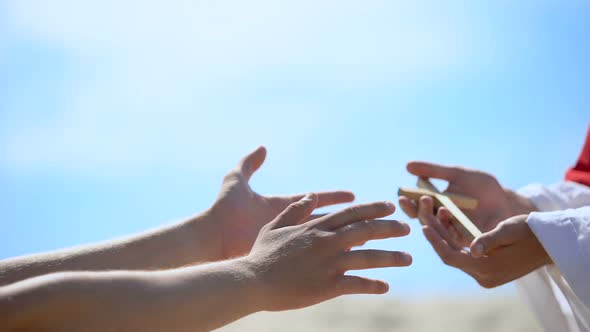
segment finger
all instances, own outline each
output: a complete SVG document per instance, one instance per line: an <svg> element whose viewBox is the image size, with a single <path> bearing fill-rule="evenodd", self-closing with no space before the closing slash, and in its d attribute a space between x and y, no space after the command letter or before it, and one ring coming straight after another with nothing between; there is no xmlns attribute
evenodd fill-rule
<svg viewBox="0 0 590 332"><path fill-rule="evenodd" d="M428 196L421 196L418 202L418 217L423 225L428 225L440 231L442 228L439 220L435 217L434 212L434 202L432 197Z"/></svg>
<svg viewBox="0 0 590 332"><path fill-rule="evenodd" d="M418 214L418 208L415 202L409 198L405 196L400 196L398 200L400 206L406 215L410 218L417 218Z"/></svg>
<svg viewBox="0 0 590 332"><path fill-rule="evenodd" d="M237 169L248 181L254 173L260 168L264 161L266 157L267 151L264 146L260 146L255 150L242 159L239 164Z"/></svg>
<svg viewBox="0 0 590 332"><path fill-rule="evenodd" d="M474 264L473 259L469 254L464 251L454 248L445 240L441 237L439 233L429 226L423 226L423 232L425 236L430 243L433 248L438 255L445 264L462 269L468 269Z"/></svg>
<svg viewBox="0 0 590 332"><path fill-rule="evenodd" d="M418 202L418 208L417 213L420 220L422 224L429 225L434 227L437 222L435 217L433 213L433 207L434 203L432 198L428 196L421 196Z"/></svg>
<svg viewBox="0 0 590 332"><path fill-rule="evenodd" d="M378 218L382 218L391 215L395 210L395 205L390 202L377 202L369 204L356 205L326 216L317 220L315 226L328 230L334 230L352 223L360 221L377 219Z"/></svg>
<svg viewBox="0 0 590 332"><path fill-rule="evenodd" d="M307 218L306 217L305 222L311 221L325 216L328 214L313 214L311 215Z"/></svg>
<svg viewBox="0 0 590 332"><path fill-rule="evenodd" d="M351 251L344 254L338 259L336 266L339 271L345 272L351 270L358 270L388 267L402 267L411 265L412 261L412 256L408 253L396 251L374 250L354 250L356 251Z"/></svg>
<svg viewBox="0 0 590 332"><path fill-rule="evenodd" d="M410 226L404 223L396 221L380 220L372 220L370 221L360 221L343 227L336 230L336 236L340 245L345 248L349 248L361 245L371 240L383 239L406 236L410 233Z"/></svg>
<svg viewBox="0 0 590 332"><path fill-rule="evenodd" d="M272 221L270 225L271 229L275 229L283 227L295 225L300 223L309 217L317 206L318 200L317 195L310 193L304 197L300 200L290 205L276 218Z"/></svg>
<svg viewBox="0 0 590 332"><path fill-rule="evenodd" d="M452 215L450 211L445 207L440 207L437 212L437 217L443 225L450 227L452 226L452 220L451 222Z"/></svg>
<svg viewBox="0 0 590 332"><path fill-rule="evenodd" d="M423 224L429 226L433 229L446 241L450 243L453 247L457 248L457 247L446 227L445 228L439 219L434 216L433 211L433 199L428 196L424 196L420 198L418 215Z"/></svg>
<svg viewBox="0 0 590 332"><path fill-rule="evenodd" d="M337 204L348 203L354 201L355 197L353 193L349 191L328 191L326 192L320 192L315 194L318 196L318 208ZM274 204L282 204L286 206L291 203L299 200L306 195L304 194L298 194L300 195L275 197L270 198L277 203Z"/></svg>
<svg viewBox="0 0 590 332"><path fill-rule="evenodd" d="M337 295L356 294L382 294L386 293L389 289L389 285L383 281L370 279L362 277L354 276L349 276L345 275L340 277L338 282L336 283L337 291Z"/></svg>
<svg viewBox="0 0 590 332"><path fill-rule="evenodd" d="M506 222L511 220L509 219L500 223L492 230L475 239L472 243L470 248L471 254L474 258L479 258L494 250L514 243L518 237L518 232L512 224Z"/></svg>
<svg viewBox="0 0 590 332"><path fill-rule="evenodd" d="M319 202L317 207L323 207L337 204L348 203L354 201L355 196L352 192L348 191L334 191L330 192L322 192L318 193Z"/></svg>
<svg viewBox="0 0 590 332"><path fill-rule="evenodd" d="M407 164L407 170L412 174L421 177L426 177L431 178L442 179L451 182L458 178L464 171L464 170L458 167L451 167L433 163L417 161L412 161Z"/></svg>
<svg viewBox="0 0 590 332"><path fill-rule="evenodd" d="M462 248L470 245L470 243L466 241L462 234L459 233L451 219L452 215L449 210L444 207L438 209L436 217L447 231L449 237L452 241L452 245L457 248Z"/></svg>

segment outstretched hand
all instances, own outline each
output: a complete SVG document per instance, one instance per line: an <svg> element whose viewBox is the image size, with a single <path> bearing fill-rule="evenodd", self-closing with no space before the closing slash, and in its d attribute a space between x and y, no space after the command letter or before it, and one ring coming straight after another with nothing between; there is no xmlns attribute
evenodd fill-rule
<svg viewBox="0 0 590 332"><path fill-rule="evenodd" d="M422 209L419 216L426 224L423 228L425 236L445 264L459 269L470 275L482 286L486 288L496 287L519 278L551 262L550 258L532 231L527 223L527 215L521 215L513 217L501 222L493 229L477 238L471 243L470 252L460 246L441 228L438 220L432 213ZM438 212L438 218L443 224L450 216L446 212Z"/></svg>
<svg viewBox="0 0 590 332"><path fill-rule="evenodd" d="M249 181L252 176L262 165L266 156L266 151L265 147L260 147L241 160L237 167L225 176L219 196L210 211L218 230L221 248L221 259L243 256L249 252L261 228L274 219L286 208L292 203L301 200L305 195L279 196L264 196L257 193L250 187ZM354 201L354 195L347 191L331 191L317 193L317 207L321 207Z"/></svg>
<svg viewBox="0 0 590 332"><path fill-rule="evenodd" d="M292 204L274 220L263 227L250 254L246 258L250 263L259 284L264 290L262 296L257 297L263 302L262 306L263 310L274 311L295 309L319 303L344 294L381 294L387 292L388 286L385 282L344 274L348 271L384 267L398 267L411 265L412 257L405 252L378 250L349 250L371 240L405 236L411 231L408 225L397 221L375 220L392 214L396 208L391 202L381 202L354 206L338 212L307 221L312 212L320 203L319 195L311 194Z"/></svg>

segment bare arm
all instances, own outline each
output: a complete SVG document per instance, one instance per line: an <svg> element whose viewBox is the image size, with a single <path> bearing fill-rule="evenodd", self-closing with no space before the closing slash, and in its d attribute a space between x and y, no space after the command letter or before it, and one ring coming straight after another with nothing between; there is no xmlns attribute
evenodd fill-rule
<svg viewBox="0 0 590 332"><path fill-rule="evenodd" d="M0 288L0 326L8 330L45 331L204 331L216 328L260 309L255 301L257 290L255 280L243 261L236 260L166 271L150 272L128 271L106 272L62 272L30 279Z"/></svg>
<svg viewBox="0 0 590 332"><path fill-rule="evenodd" d="M263 310L274 311L294 309L309 306L345 294L382 294L388 291L387 283L344 274L350 270L411 265L411 257L405 253L392 251L372 250L349 251L348 249L370 240L402 236L409 234L409 226L395 221L371 220L389 215L394 211L393 205L385 202L361 205L305 222L318 204L318 196L311 195L292 205L262 229L249 255L237 259L167 271L137 272L128 271L112 272L66 272L42 276L0 287L0 324L6 331L147 331L205 331L217 328L249 314Z"/></svg>
<svg viewBox="0 0 590 332"><path fill-rule="evenodd" d="M195 263L212 261L221 259L214 243L218 238L215 221L205 213L182 222L137 235L96 244L66 249L47 253L31 255L7 259L0 261L0 286L33 277L53 272L68 271L132 270L153 270L180 267Z"/></svg>
<svg viewBox="0 0 590 332"><path fill-rule="evenodd" d="M13 258L0 261L0 286L49 273L69 271L142 270L156 270L173 268L243 256L249 252L261 228L273 219L290 204L301 199L302 195L276 196L264 196L253 191L248 181L264 162L266 155L266 148L260 147L248 155L225 177L218 198L211 208L197 216L175 224L133 236L106 242L52 252ZM317 193L319 207L348 202L354 200L354 195L346 190Z"/></svg>

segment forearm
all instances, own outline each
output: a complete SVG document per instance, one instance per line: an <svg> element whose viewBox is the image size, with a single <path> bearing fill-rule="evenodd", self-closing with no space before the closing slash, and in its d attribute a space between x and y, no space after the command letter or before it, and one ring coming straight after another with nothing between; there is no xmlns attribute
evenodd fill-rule
<svg viewBox="0 0 590 332"><path fill-rule="evenodd" d="M128 331L132 330L151 331L207 331L224 325L260 309L256 301L258 288L251 272L242 259L175 270L156 272L71 272L54 274L31 279L0 288L0 325L7 330L44 331Z"/></svg>
<svg viewBox="0 0 590 332"><path fill-rule="evenodd" d="M91 245L60 250L54 252L17 257L0 261L0 286L44 274L65 271L136 270L155 270L180 267L196 263L212 261L221 259L220 247L217 243L215 222L205 213L176 224L124 238Z"/></svg>

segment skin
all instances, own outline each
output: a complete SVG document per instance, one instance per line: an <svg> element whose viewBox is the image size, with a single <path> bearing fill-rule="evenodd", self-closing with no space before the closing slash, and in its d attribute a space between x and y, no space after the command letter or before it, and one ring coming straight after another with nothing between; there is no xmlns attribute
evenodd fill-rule
<svg viewBox="0 0 590 332"><path fill-rule="evenodd" d="M440 179L448 181L450 186L444 191L471 196L479 201L476 209L462 211L485 233L471 243L462 237L452 225L450 212L442 207L434 214L432 198L425 196L420 198L419 202L413 201L407 197L400 197L399 204L408 216L419 219L423 225L423 231L425 236L444 263L461 270L473 277L479 284L486 288L493 288L521 277L551 262L550 258L526 222L529 214L537 208L527 199L509 189L503 188L494 176L481 171L459 167L452 167L424 162L410 162L407 166L408 171L415 175Z"/></svg>
<svg viewBox="0 0 590 332"><path fill-rule="evenodd" d="M225 177L219 196L208 213L217 226L219 239L214 242L218 245L218 258L223 259L245 255L250 251L260 229L274 218L292 203L304 198L304 194L285 196L263 196L253 191L249 184L250 177L263 165L267 152L264 147L260 147L240 161L238 166ZM351 202L355 199L353 193L346 191L317 192L318 202L318 207L323 207L338 204Z"/></svg>
<svg viewBox="0 0 590 332"><path fill-rule="evenodd" d="M9 331L128 331L134 329L145 331L205 331L215 329L254 312L296 309L325 301L346 294L381 294L388 291L386 282L347 275L346 271L382 267L406 266L411 264L411 256L402 252L375 250L349 251L350 248L367 241L408 235L409 225L394 221L372 220L393 214L395 208L391 202L381 202L355 206L332 214L313 219L310 215L319 204L319 195L311 194L290 205L273 220L262 228L249 254L232 260L164 271L62 272L29 279L0 288L0 326Z"/></svg>
<svg viewBox="0 0 590 332"><path fill-rule="evenodd" d="M465 195L477 199L478 204L476 209L463 211L478 227L481 231L486 232L492 230L501 221L513 216L533 212L537 208L527 199L519 195L510 189L502 187L496 178L492 175L479 170L472 169L456 166L447 166L433 163L417 161L407 163L407 169L409 173L418 176L444 180L449 183L444 193L448 192ZM418 202L413 201L406 197L399 197L400 206L407 215L412 218L418 218ZM449 230L458 242L468 247L470 243L459 235L450 224L443 225Z"/></svg>
<svg viewBox="0 0 590 332"><path fill-rule="evenodd" d="M0 261L0 286L5 285L36 276L63 271L147 270L156 270L167 269L243 256L249 252L260 229L274 218L290 204L302 198L302 195L282 196L264 196L253 191L249 184L249 180L257 169L263 164L266 154L265 147L260 147L241 160L239 164L224 179L218 198L211 208L195 216L174 224L133 236L101 243L51 252L7 259ZM319 207L354 201L354 195L346 190L317 193Z"/></svg>

